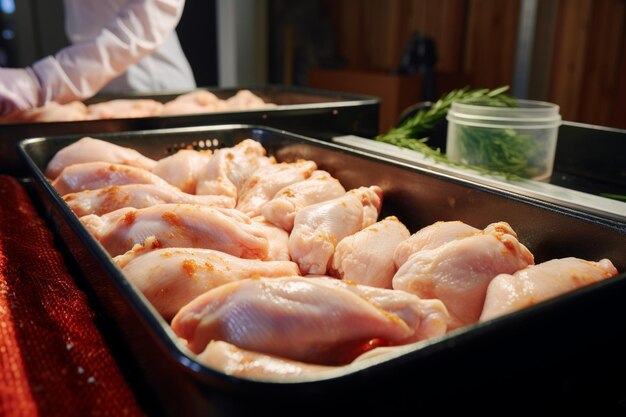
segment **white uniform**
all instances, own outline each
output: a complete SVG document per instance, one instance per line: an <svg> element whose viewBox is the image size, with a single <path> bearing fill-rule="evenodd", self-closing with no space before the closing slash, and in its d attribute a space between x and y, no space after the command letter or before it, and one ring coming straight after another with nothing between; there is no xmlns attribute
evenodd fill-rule
<svg viewBox="0 0 626 417"><path fill-rule="evenodd" d="M108 91L140 91L144 92L186 90L196 87L193 75L175 34L175 28L179 21L184 7L184 0L64 0L66 17L66 31L72 44L54 55L42 59L25 69L0 69L0 115L27 108L41 106L51 101L62 103L89 98L104 88Z"/></svg>

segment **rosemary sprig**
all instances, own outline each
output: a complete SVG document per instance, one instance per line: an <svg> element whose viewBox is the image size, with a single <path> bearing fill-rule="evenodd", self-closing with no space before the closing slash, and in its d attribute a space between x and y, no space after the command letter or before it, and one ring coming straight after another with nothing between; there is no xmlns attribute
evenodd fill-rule
<svg viewBox="0 0 626 417"><path fill-rule="evenodd" d="M442 97L428 109L423 109L419 111L412 117L404 121L400 126L392 128L386 133L375 137L375 140L393 144L399 146L398 142L406 138L416 139L420 139L435 128L446 116L449 109L454 101L466 103L481 104L490 106L507 107L515 107L515 99L505 94L510 86L503 86L495 89L477 89L471 90L467 87L451 91Z"/></svg>
<svg viewBox="0 0 626 417"><path fill-rule="evenodd" d="M495 89L477 89L471 90L467 87L451 91L442 97L428 109L423 109L419 111L412 117L404 121L400 126L390 129L387 133L377 136L375 140L414 150L419 152L436 161L459 167L468 168L486 174L495 174L502 175L509 179L514 179L532 174L532 167L524 167L524 161L520 161L517 153L519 149L527 150L531 149L529 142L526 137L508 132L509 139L516 143L513 148L507 149L508 141L498 141L503 145L500 149L490 150L486 154L483 140L477 140L475 145L480 153L482 150L487 160L499 158L503 161L483 166L462 164L451 161L438 149L431 148L427 143L429 139L426 135L434 130L437 125L444 120L453 102L460 102L470 104L478 104L496 107L516 107L516 99L506 94L510 86L503 86ZM509 167L511 161L515 162ZM489 142L494 143L498 146L498 142Z"/></svg>

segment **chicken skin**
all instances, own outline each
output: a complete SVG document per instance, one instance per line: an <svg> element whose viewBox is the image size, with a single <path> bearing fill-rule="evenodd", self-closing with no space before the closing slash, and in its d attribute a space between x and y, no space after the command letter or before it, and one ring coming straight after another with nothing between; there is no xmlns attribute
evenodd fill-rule
<svg viewBox="0 0 626 417"><path fill-rule="evenodd" d="M124 257L122 270L124 274L143 294L166 320L170 320L184 306L198 296L221 285L238 280L255 277L278 277L298 275L299 271L295 263L288 261L265 261L239 258L222 252L208 249L186 248L165 248L146 252L138 250L133 258Z"/></svg>
<svg viewBox="0 0 626 417"><path fill-rule="evenodd" d="M198 180L200 173L204 171L210 159L212 152L208 150L204 151L197 151L189 149L183 149L170 156L158 160L152 172L172 185L178 188L185 193L195 194Z"/></svg>
<svg viewBox="0 0 626 417"><path fill-rule="evenodd" d="M319 377L328 372L334 371L337 367L310 364L242 349L232 344L221 341L211 341L203 352L197 355L196 359L201 363L209 367L226 374L249 379L270 382L299 382L311 377Z"/></svg>
<svg viewBox="0 0 626 417"><path fill-rule="evenodd" d="M247 216L233 209L227 209L205 206L182 204L162 204L141 209L125 208L100 216L90 215L79 218L90 233L101 243L111 256L117 256L131 249L136 244L142 244L151 236L157 240L154 245L162 247L194 247L218 250L239 257L265 259L268 254L268 242L263 233Z"/></svg>
<svg viewBox="0 0 626 417"><path fill-rule="evenodd" d="M480 233L460 239L453 240L433 249L426 249L415 253L399 268L392 281L393 288L409 292L424 298L438 298L447 306L451 318L449 330L474 323L478 320L482 310L488 285L495 276L502 273L513 273L533 263L533 255L513 235L493 231Z"/></svg>
<svg viewBox="0 0 626 417"><path fill-rule="evenodd" d="M374 338L384 345L409 343L429 337L441 335L445 332L447 313L442 303L437 300L422 300L415 296L404 292L360 286L331 278L280 277L242 280L220 286L198 297L181 309L172 321L172 328L177 335L187 341L189 349L196 353L201 353L212 340L221 340L235 345L240 348L303 362L326 365L339 365L352 362Z"/></svg>
<svg viewBox="0 0 626 417"><path fill-rule="evenodd" d="M338 180L332 177L328 172L320 170L316 170L306 179L287 186L278 191L271 200L264 205L261 212L264 217L270 222L280 227L289 232L293 229L293 225L296 212L303 207L337 198L345 194L345 190Z"/></svg>
<svg viewBox="0 0 626 417"><path fill-rule="evenodd" d="M412 235L398 246L394 254L394 261L397 268L401 267L412 254L425 249L433 249L440 246L445 243L473 235L481 232L481 230L460 221L439 221L423 228ZM499 222L488 225L484 230L484 232L496 231L509 234L517 238L517 235L507 222Z"/></svg>
<svg viewBox="0 0 626 417"><path fill-rule="evenodd" d="M271 164L274 161L266 156L266 151L260 143L251 139L247 139L232 147L219 149L215 151L205 169L198 178L196 194L206 194L225 195L237 199L239 191L245 182L252 174L259 167Z"/></svg>
<svg viewBox="0 0 626 417"><path fill-rule="evenodd" d="M88 111L86 105L79 101L74 101L66 104L60 104L56 102L50 102L43 106L30 109L23 110L9 116L0 119L0 123L35 123L58 122L83 121L88 119Z"/></svg>
<svg viewBox="0 0 626 417"><path fill-rule="evenodd" d="M361 187L350 191L341 197L305 207L296 214L294 222L294 227L289 238L289 252L292 259L297 263L304 274L314 274L325 275L332 255L338 242L345 237L351 235L376 222L382 202L382 190L377 186Z"/></svg>
<svg viewBox="0 0 626 417"><path fill-rule="evenodd" d="M130 166L105 162L90 162L71 165L64 169L61 173L52 183L52 185L60 195L65 195L70 193L74 193L86 190L95 190L115 185L138 184L151 184L164 187L165 189L169 188L169 184L159 177L146 170Z"/></svg>
<svg viewBox="0 0 626 417"><path fill-rule="evenodd" d="M101 140L88 137L85 137L58 151L48 164L46 170L46 176L51 179L55 179L61 172L65 168L74 164L90 162L106 162L131 166L151 171L157 162L146 157L135 150L123 147Z"/></svg>
<svg viewBox="0 0 626 417"><path fill-rule="evenodd" d="M343 238L336 247L332 260L331 275L360 284L383 288L392 288L391 282L397 269L393 260L393 254L398 244L406 240L410 234L409 230L394 216L390 216L352 235Z"/></svg>
<svg viewBox="0 0 626 417"><path fill-rule="evenodd" d="M209 91L203 90L199 90L180 95L174 99L164 104L162 115L170 115L193 114L213 112L223 111L227 111L228 107L225 102Z"/></svg>
<svg viewBox="0 0 626 417"><path fill-rule="evenodd" d="M529 266L512 274L501 274L495 277L489 285L482 313L479 321L486 321L538 303L565 293L617 275L618 271L608 258L596 262L570 257L569 258L555 259L538 264Z"/></svg>
<svg viewBox="0 0 626 417"><path fill-rule="evenodd" d="M244 184L239 193L238 200L236 208L252 217L260 215L262 207L282 188L310 177L311 173L316 170L317 166L313 161L300 161L292 163L282 163L272 164L258 168L248 179Z"/></svg>
<svg viewBox="0 0 626 417"><path fill-rule="evenodd" d="M266 108L276 107L276 104L272 103L267 103L261 98L257 96L249 90L243 89L240 90L234 95L225 100L227 108L232 111L241 110L248 110Z"/></svg>
<svg viewBox="0 0 626 417"><path fill-rule="evenodd" d="M286 261L290 260L288 245L289 235L286 231L268 222L261 216L252 218L252 224L257 228L259 233L265 237L268 241L268 254L265 260L278 261Z"/></svg>
<svg viewBox="0 0 626 417"><path fill-rule="evenodd" d="M87 106L89 117L95 119L107 119L130 118L149 117L160 116L163 110L163 103L150 99L117 99L93 104Z"/></svg>
<svg viewBox="0 0 626 417"><path fill-rule="evenodd" d="M173 186L165 184L129 184L125 185L116 185L94 190L86 190L75 193L66 194L62 197L76 215L80 217L91 214L102 215L125 207L144 208L160 204L193 204L227 208L234 208L235 200L227 196L207 195L199 196L185 193Z"/></svg>

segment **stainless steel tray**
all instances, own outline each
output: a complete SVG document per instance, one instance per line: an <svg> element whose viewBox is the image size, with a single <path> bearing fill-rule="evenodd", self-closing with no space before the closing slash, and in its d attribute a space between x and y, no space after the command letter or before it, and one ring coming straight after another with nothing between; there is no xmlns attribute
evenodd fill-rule
<svg viewBox="0 0 626 417"><path fill-rule="evenodd" d="M19 154L28 167L45 204L47 214L103 306L141 373L151 410L168 415L322 415L346 409L353 415L395 415L402 413L481 411L514 405L516 412L531 412L540 406L545 410L578 410L591 406L597 411L620 403L626 391L609 383L625 373L626 307L626 223L592 216L578 211L454 178L443 174L349 148L264 127L230 125L102 134L97 137L134 148L152 158L164 157L184 144L199 147L231 146L248 137L259 141L280 161L310 159L339 179L346 188L377 184L384 189L383 216L394 213L413 232L438 220L461 220L478 228L499 220L509 222L539 262L568 255L593 260L609 257L622 275L493 321L457 330L439 339L426 341L401 356L364 367L341 371L331 378L297 383L275 383L257 382L228 376L198 364L177 345L169 328L126 279L51 186L42 173L52 156L82 135L33 138L20 143Z"/></svg>
<svg viewBox="0 0 626 417"><path fill-rule="evenodd" d="M380 100L373 97L291 86L252 86L248 87L207 89L222 99L235 94L238 90L246 88L264 100L279 105L272 108L232 112L222 112L137 118L60 122L10 124L0 125L0 172L17 176L22 175L25 171L13 149L20 140L31 137L71 134L93 134L107 132L118 132L175 127L239 123L258 124L296 132L322 139L328 139L339 134L353 134L369 137L378 134L378 117ZM188 91L157 94L98 95L87 101L88 104L117 99L151 99L162 102L167 102Z"/></svg>

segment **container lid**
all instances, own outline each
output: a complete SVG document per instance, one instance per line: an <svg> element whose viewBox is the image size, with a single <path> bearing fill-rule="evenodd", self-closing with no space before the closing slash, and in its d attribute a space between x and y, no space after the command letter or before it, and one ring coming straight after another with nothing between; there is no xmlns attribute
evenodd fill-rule
<svg viewBox="0 0 626 417"><path fill-rule="evenodd" d="M512 123L518 126L520 123L537 124L558 124L561 119L559 112L559 106L553 103L538 101L518 99L516 101L517 107L499 107L477 104L470 104L458 102L453 102L448 113L449 120L458 121L496 123Z"/></svg>

